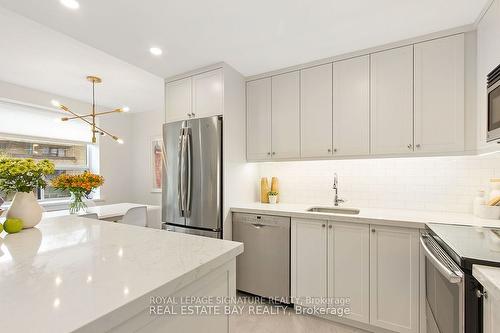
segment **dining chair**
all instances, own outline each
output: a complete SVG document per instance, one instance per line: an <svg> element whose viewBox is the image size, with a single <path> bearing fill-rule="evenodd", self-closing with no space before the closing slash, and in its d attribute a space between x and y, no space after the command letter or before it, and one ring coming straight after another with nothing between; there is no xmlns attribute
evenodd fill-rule
<svg viewBox="0 0 500 333"><path fill-rule="evenodd" d="M96 213L89 213L85 214L82 214L78 216L80 217L92 219L97 219L98 221L99 217L98 219L98 214Z"/></svg>
<svg viewBox="0 0 500 333"><path fill-rule="evenodd" d="M147 207L145 206L142 206L138 207L134 207L129 209L125 214L120 222L118 223L122 223L126 224L146 227L147 225Z"/></svg>

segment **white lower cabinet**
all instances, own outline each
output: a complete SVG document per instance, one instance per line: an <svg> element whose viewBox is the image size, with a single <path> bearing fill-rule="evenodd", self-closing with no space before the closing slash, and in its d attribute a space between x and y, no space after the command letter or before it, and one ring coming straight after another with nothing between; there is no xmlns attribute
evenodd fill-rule
<svg viewBox="0 0 500 333"><path fill-rule="evenodd" d="M291 295L295 302L295 298L350 298L350 306L351 314L344 318L359 322L364 328L375 327L402 333L419 333L419 307L420 303L419 284L420 275L419 256L419 230L395 227L378 226L348 222L340 222L300 219L292 219L291 232Z"/></svg>
<svg viewBox="0 0 500 333"><path fill-rule="evenodd" d="M497 296L488 294L488 296L483 298L483 327L484 333L492 333L496 332L500 326L500 299L495 297Z"/></svg>
<svg viewBox="0 0 500 333"><path fill-rule="evenodd" d="M369 324L369 225L350 223L328 222L328 258L327 262L328 270L328 298L349 298L351 313L347 318Z"/></svg>
<svg viewBox="0 0 500 333"><path fill-rule="evenodd" d="M327 298L327 240L326 221L310 220L292 219L291 232L291 267L292 271L291 278L291 296L296 299L300 298L304 300L308 297L323 298ZM299 305L305 302L298 301Z"/></svg>
<svg viewBox="0 0 500 333"><path fill-rule="evenodd" d="M372 325L402 333L418 333L419 321L419 231L415 229L379 226L371 226L370 239L370 321Z"/></svg>

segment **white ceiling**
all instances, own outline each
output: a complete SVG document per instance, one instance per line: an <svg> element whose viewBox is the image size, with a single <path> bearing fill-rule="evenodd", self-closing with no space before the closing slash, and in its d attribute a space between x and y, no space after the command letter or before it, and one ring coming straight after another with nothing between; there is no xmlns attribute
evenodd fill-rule
<svg viewBox="0 0 500 333"><path fill-rule="evenodd" d="M58 0L33 1L27 0L0 0L0 4L21 14L162 77L168 76L224 60L245 75L250 75L425 34L441 30L473 23L488 0L246 0L93 0L79 0L81 9L73 11L61 6ZM160 46L165 53L160 57L152 57L148 51L151 46Z"/></svg>
<svg viewBox="0 0 500 333"><path fill-rule="evenodd" d="M125 106L129 106L132 112L153 111L163 110L163 79L144 70L80 42L64 34L56 32L48 28L0 7L0 80L31 88L88 102L91 102L91 84L85 79L87 75L99 75L104 82L96 87L96 100L99 105L113 108Z"/></svg>

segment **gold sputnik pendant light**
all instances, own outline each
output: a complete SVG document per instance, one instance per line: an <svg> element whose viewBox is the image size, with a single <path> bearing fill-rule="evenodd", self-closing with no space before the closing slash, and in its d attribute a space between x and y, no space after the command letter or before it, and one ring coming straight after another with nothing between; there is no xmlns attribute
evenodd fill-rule
<svg viewBox="0 0 500 333"><path fill-rule="evenodd" d="M71 117L65 117L61 118L61 121L67 121L75 119L79 119L85 122L91 126L92 134L92 143L97 143L96 134L103 135L107 135L119 143L124 144L123 140L116 136L111 134L105 130L101 128L96 125L96 117L112 113L120 113L129 111L128 107L124 107L115 109L110 111L102 112L96 112L95 93L95 85L101 83L102 79L96 76L87 76L87 80L92 83L92 109L90 114L83 115L79 115L72 111L66 106L54 100L52 102L53 105L71 114ZM92 118L90 120L86 118Z"/></svg>

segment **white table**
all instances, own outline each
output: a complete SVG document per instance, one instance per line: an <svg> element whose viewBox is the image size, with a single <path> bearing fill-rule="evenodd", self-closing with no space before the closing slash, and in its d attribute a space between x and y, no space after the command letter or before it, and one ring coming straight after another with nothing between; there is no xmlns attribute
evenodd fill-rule
<svg viewBox="0 0 500 333"><path fill-rule="evenodd" d="M98 216L98 218L104 220L115 219L119 220L124 216L129 209L137 207L145 207L149 210L159 209L159 206L147 205L143 204L127 203L119 203L113 204L89 207L87 209L87 213L96 213ZM68 210L60 210L56 211L45 212L42 217L50 217L63 216L70 215Z"/></svg>
<svg viewBox="0 0 500 333"><path fill-rule="evenodd" d="M130 208L139 207L146 207L148 216L148 227L156 228L161 230L161 221L160 206L150 205L131 203L116 203L118 204L113 204L90 207L87 208L87 213L96 213L100 220L115 221L122 219L123 217ZM59 210L55 211L43 212L43 219L47 218L56 217L66 216L70 215L69 210Z"/></svg>

